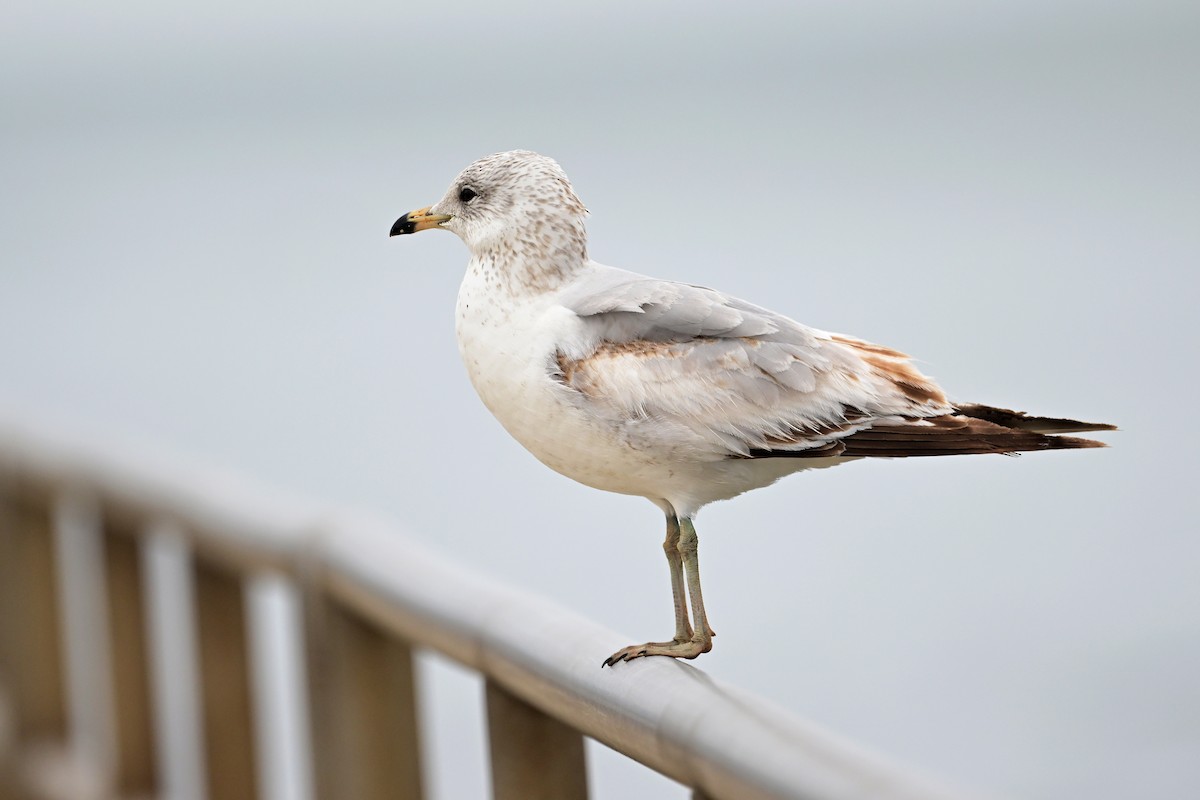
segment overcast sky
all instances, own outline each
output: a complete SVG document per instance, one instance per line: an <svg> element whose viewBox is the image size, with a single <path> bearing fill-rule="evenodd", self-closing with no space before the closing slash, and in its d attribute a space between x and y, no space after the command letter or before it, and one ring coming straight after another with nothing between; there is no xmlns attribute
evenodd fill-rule
<svg viewBox="0 0 1200 800"><path fill-rule="evenodd" d="M819 326L910 351L954 398L1120 424L1112 450L863 463L803 475L704 512L697 522L715 650L695 666L873 747L973 787L1026 798L1180 798L1200 788L1200 550L1196 482L1197 267L1200 262L1200 9L1192 2L795 3L657 7L644 3L561 4L210 3L18 4L0 30L0 398L168 448L333 501L380 509L449 557L586 614L638 641L668 636L672 621L659 511L643 500L597 493L550 472L512 442L475 397L456 355L452 310L467 251L447 233L388 240L396 216L437 200L459 168L490 151L528 147L558 158L590 208L591 256L608 264L727 290ZM432 666L435 797L472 797L484 790L478 687L454 672ZM593 781L603 796L686 793L595 747Z"/></svg>

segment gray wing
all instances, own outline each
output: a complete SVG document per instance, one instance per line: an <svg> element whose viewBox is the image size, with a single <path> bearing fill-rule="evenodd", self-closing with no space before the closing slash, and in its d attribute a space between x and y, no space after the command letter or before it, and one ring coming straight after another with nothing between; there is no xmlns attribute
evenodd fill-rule
<svg viewBox="0 0 1200 800"><path fill-rule="evenodd" d="M768 451L817 450L879 421L936 416L953 411L937 384L917 371L903 353L856 339L813 329L773 312L708 288L653 279L620 270L605 269L561 293L560 302L579 317L587 333L580 342L556 354L558 378L592 404L617 420L655 420L670 429L686 429L728 455L750 455Z"/></svg>
<svg viewBox="0 0 1200 800"><path fill-rule="evenodd" d="M581 317L592 318L599 324L627 324L633 332L648 338L692 336L722 337L758 337L776 333L790 327L808 330L787 318L709 288L655 279L610 267L592 279L578 284L562 294L561 303Z"/></svg>

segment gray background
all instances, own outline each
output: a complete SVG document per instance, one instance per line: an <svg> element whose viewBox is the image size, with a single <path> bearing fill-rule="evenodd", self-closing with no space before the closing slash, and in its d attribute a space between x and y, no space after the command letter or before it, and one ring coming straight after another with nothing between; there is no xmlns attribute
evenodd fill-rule
<svg viewBox="0 0 1200 800"><path fill-rule="evenodd" d="M399 214L437 200L460 167L494 150L530 147L558 158L590 208L591 255L605 263L721 288L819 325L914 352L955 398L1120 423L1111 451L864 463L803 475L706 511L699 520L707 604L719 639L697 667L881 750L974 787L1025 797L1179 798L1200 792L1200 538L1196 534L1196 281L1200 212L1200 7L1191 2L677 4L391 3L209 3L25 4L7 7L0 44L0 242L0 395L10 401L147 441L329 499L383 510L449 557L553 599L640 640L668 635L672 620L658 511L644 500L597 493L548 471L511 441L475 398L457 358L451 314L466 249L445 233L389 241L386 230ZM435 797L482 796L485 776L478 685L457 670L426 661ZM603 796L684 796L682 789L594 746L592 781Z"/></svg>

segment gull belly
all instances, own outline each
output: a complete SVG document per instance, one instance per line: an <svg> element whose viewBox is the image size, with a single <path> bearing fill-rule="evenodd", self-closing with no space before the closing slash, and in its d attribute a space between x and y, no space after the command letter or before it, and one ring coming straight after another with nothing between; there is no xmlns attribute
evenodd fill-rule
<svg viewBox="0 0 1200 800"><path fill-rule="evenodd" d="M559 343L581 333L578 317L557 303L554 293L535 295L499 290L487 269L474 263L467 271L459 293L456 312L456 334L461 355L471 382L484 404L512 437L549 468L586 485L611 492L660 498L672 482L672 466L659 454L637 449L622 441L619 425L590 414L579 405L574 392L555 379L554 366Z"/></svg>

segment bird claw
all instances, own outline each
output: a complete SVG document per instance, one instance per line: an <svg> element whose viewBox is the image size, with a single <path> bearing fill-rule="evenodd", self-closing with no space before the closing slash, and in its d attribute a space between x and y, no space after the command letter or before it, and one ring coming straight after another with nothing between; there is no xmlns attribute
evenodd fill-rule
<svg viewBox="0 0 1200 800"><path fill-rule="evenodd" d="M692 659L712 649L711 635L707 636L695 636L687 640L674 640L667 642L653 642L637 645L632 645L618 650L602 662L602 668L606 666L612 666L623 661L629 661L648 656L664 656L674 658Z"/></svg>

